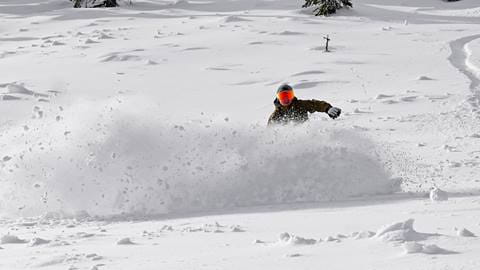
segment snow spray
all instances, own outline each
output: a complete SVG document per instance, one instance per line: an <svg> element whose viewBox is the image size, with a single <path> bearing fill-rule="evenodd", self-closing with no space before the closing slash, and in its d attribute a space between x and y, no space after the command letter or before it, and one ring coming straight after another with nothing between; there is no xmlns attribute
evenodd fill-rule
<svg viewBox="0 0 480 270"><path fill-rule="evenodd" d="M65 110L56 111L52 109L43 113L41 119L33 119L4 131L0 143L7 157L0 163L0 212L21 215L36 215L48 212L73 213L86 210L90 215L106 216L126 214L153 215L228 209L232 208L270 204L340 200L354 196L392 193L395 189L389 175L376 154L376 145L352 131L327 128L324 123L308 123L303 125L274 127L240 124L228 119L214 119L203 116L197 119L187 119L182 122L170 119L154 111L154 107L138 106L138 102L119 102L111 100L100 104L96 102L82 102Z"/></svg>

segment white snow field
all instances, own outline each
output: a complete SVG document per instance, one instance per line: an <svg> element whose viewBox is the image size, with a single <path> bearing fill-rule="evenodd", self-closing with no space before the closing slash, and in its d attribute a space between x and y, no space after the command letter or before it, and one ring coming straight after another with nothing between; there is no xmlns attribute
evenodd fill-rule
<svg viewBox="0 0 480 270"><path fill-rule="evenodd" d="M353 0L354 8L326 18L311 16L312 9L300 9L304 1L271 0L142 0L120 1L121 7L105 9L74 9L68 0L0 0L0 269L143 269L472 269L480 269L480 89L480 3L476 0L446 2L439 0ZM284 81L293 85L299 98L325 100L344 110L342 116L334 121L323 114L313 114L310 121L300 126L266 127L276 89ZM331 37L330 52L324 52L324 38Z"/></svg>

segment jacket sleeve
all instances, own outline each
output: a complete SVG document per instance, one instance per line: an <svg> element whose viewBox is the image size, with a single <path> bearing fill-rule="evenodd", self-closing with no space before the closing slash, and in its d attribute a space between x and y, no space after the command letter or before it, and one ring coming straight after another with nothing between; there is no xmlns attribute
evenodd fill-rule
<svg viewBox="0 0 480 270"><path fill-rule="evenodd" d="M323 101L315 100L302 100L302 107L310 113L319 112L326 112L333 106L327 102Z"/></svg>

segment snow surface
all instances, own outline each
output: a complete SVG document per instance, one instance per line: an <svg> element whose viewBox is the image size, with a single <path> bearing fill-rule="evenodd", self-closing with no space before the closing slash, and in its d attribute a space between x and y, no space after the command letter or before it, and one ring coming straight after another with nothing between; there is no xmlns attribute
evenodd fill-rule
<svg viewBox="0 0 480 270"><path fill-rule="evenodd" d="M478 211L480 183L480 45L478 0L447 2L436 0L354 0L354 8L326 18L311 16L311 9L302 10L300 1L220 0L198 1L148 0L120 1L122 7L109 9L73 9L67 0L0 0L0 269L318 269L480 269L480 215ZM266 128L266 120L272 111L275 88L285 81L293 85L299 98L326 100L344 111L336 121L317 113L304 125ZM324 52L324 35L331 37L330 52Z"/></svg>

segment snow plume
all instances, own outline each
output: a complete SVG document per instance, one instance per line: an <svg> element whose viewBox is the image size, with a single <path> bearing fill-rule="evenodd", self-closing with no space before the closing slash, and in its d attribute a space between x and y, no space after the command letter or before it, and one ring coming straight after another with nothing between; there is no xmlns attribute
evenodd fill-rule
<svg viewBox="0 0 480 270"><path fill-rule="evenodd" d="M158 117L160 109L153 106L139 105L139 101L126 102L115 99L104 104L88 103L63 109L45 109L42 118L34 118L27 123L8 129L0 139L0 144L10 158L0 162L0 211L25 215L33 215L48 212L72 213L85 211L95 215L135 214L142 215L167 214L225 209L236 207L283 203L339 200L354 196L391 193L395 189L377 154L375 144L351 131L332 130L317 123L295 126L268 128L263 125L243 125L228 119L212 119L205 116L180 123Z"/></svg>

